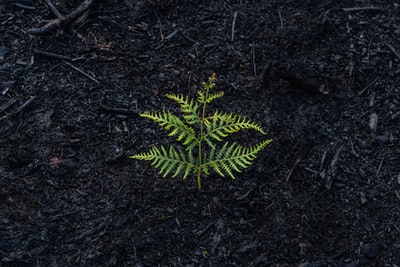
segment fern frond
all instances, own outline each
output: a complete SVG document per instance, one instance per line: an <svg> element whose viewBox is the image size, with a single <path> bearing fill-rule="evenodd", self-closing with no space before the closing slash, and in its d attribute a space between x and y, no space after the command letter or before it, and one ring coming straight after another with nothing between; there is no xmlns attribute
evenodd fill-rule
<svg viewBox="0 0 400 267"><path fill-rule="evenodd" d="M182 94L166 94L166 97L175 101L180 104L180 108L183 114L183 117L188 124L192 125L200 122L200 119L197 113L197 112L199 108L199 104L193 99L189 99L188 95L186 97Z"/></svg>
<svg viewBox="0 0 400 267"><path fill-rule="evenodd" d="M162 127L169 132L168 136L174 136L178 135L176 140L182 142L183 145L188 147L188 149L192 149L198 142L198 139L196 135L195 129L185 124L180 118L168 111L163 112L153 112L141 113L140 116L150 119L158 123Z"/></svg>
<svg viewBox="0 0 400 267"><path fill-rule="evenodd" d="M216 99L221 97L224 96L224 92L210 93L206 96L203 91L198 91L198 97L197 101L202 104L207 103L207 104L211 102Z"/></svg>
<svg viewBox="0 0 400 267"><path fill-rule="evenodd" d="M206 130L207 133L204 137L205 141L209 144L213 142L208 139L212 138L218 141L222 141L223 138L228 136L229 134L237 132L244 129L252 129L257 131L263 134L267 133L262 129L260 125L244 117L231 113L222 113L217 110L211 117L205 120Z"/></svg>
<svg viewBox="0 0 400 267"><path fill-rule="evenodd" d="M204 89L197 91L197 98L191 98L182 94L167 94L166 96L176 102L180 105L181 114L175 115L169 111L159 112L149 112L140 114L140 116L150 119L157 123L167 131L169 136L174 137L182 144L182 149L171 146L167 148L163 146L153 147L147 152L133 155L129 157L134 159L151 161L151 165L155 167L163 177L170 175L174 177L182 174L184 180L188 175L193 173L197 174L197 183L198 189L201 189L202 173L209 175L211 170L222 176L228 176L234 179L235 177L234 172L240 172L248 167L254 160L259 152L267 146L272 140L266 140L252 147L245 147L235 142L221 144L215 141L222 141L231 134L244 129L252 129L266 135L266 133L260 125L242 116L231 113L223 113L216 110L211 116L207 117L208 112L207 108L207 104L223 96L224 92L209 93L215 86L216 73L212 73L207 82L202 83Z"/></svg>
<svg viewBox="0 0 400 267"><path fill-rule="evenodd" d="M204 172L207 173L209 168L213 169L216 172L223 177L227 174L233 179L235 179L234 172L240 172L244 169L248 167L254 160L259 152L267 146L272 140L268 139L252 147L246 147L242 146L235 142L230 145L227 141L218 152L215 147L211 149L204 163L201 167Z"/></svg>
<svg viewBox="0 0 400 267"><path fill-rule="evenodd" d="M139 160L151 161L151 165L158 169L161 175L165 177L169 174L174 171L173 177L177 176L183 172L183 179L185 179L190 173L194 173L197 169L196 161L193 156L191 151L188 151L187 157L184 152L171 146L170 146L168 150L162 145L159 147L153 147L147 152L136 154L129 157L131 158Z"/></svg>

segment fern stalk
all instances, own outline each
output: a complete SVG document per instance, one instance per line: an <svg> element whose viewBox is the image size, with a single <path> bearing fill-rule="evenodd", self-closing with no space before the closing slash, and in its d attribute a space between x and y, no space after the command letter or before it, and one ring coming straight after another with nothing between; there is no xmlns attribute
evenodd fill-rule
<svg viewBox="0 0 400 267"><path fill-rule="evenodd" d="M204 91L205 89L205 100L202 106L202 112L200 124L200 129L198 141L198 162L197 181L198 189L201 189L201 175L203 167L203 162L202 155L203 155L202 151L202 147L204 136L204 130L205 114L206 110L207 100L209 96L209 89L214 87L215 85L215 73L213 73L213 74L210 78L208 84L207 83L203 83Z"/></svg>
<svg viewBox="0 0 400 267"><path fill-rule="evenodd" d="M204 130L203 129L205 114L206 106L206 101L203 105L202 110L202 114L200 124L200 134L198 144L198 164L197 177L197 181L198 189L201 189L201 181L202 163L202 146L204 134L203 133ZM208 95L208 89L206 89L206 98Z"/></svg>

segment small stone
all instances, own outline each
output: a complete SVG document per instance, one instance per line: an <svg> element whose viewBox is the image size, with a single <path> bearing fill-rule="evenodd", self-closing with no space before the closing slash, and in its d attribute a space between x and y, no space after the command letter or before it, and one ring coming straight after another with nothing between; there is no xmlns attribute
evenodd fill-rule
<svg viewBox="0 0 400 267"><path fill-rule="evenodd" d="M361 192L360 195L361 204L365 204L367 201L366 196L364 192Z"/></svg>
<svg viewBox="0 0 400 267"><path fill-rule="evenodd" d="M139 261L140 262L136 262L134 265L134 267L143 267L144 265Z"/></svg>
<svg viewBox="0 0 400 267"><path fill-rule="evenodd" d="M335 267L357 267L357 262L353 260L353 261L350 262L342 265L338 265Z"/></svg>
<svg viewBox="0 0 400 267"><path fill-rule="evenodd" d="M303 263L298 266L301 267L326 267L329 265L324 264L326 263L316 262L310 262L312 263L307 262L305 263Z"/></svg>
<svg viewBox="0 0 400 267"><path fill-rule="evenodd" d="M15 82L16 81L6 81L8 82L3 82L1 85L1 94L4 95L10 90L14 88Z"/></svg>
<svg viewBox="0 0 400 267"><path fill-rule="evenodd" d="M369 125L370 129L375 132L376 132L377 128L378 120L378 115L376 113L372 113L370 116Z"/></svg>
<svg viewBox="0 0 400 267"><path fill-rule="evenodd" d="M240 253L247 253L253 251L257 249L258 245L257 243L251 243L253 244L246 245L241 247L238 251Z"/></svg>
<svg viewBox="0 0 400 267"><path fill-rule="evenodd" d="M167 74L161 73L159 75L159 80L162 81L166 81L167 78L166 75Z"/></svg>
<svg viewBox="0 0 400 267"><path fill-rule="evenodd" d="M376 257L378 253L378 248L376 244L372 243L362 243L360 247L360 253L366 257L370 259L372 259Z"/></svg>
<svg viewBox="0 0 400 267"><path fill-rule="evenodd" d="M155 130L149 128L145 128L147 129L144 129L143 133L146 134L155 134Z"/></svg>
<svg viewBox="0 0 400 267"><path fill-rule="evenodd" d="M4 46L0 46L0 61L1 63L4 59L6 55L10 50L9 48Z"/></svg>
<svg viewBox="0 0 400 267"><path fill-rule="evenodd" d="M376 139L378 142L383 144L388 142L390 141L390 137L387 135L378 135L380 136L376 136Z"/></svg>

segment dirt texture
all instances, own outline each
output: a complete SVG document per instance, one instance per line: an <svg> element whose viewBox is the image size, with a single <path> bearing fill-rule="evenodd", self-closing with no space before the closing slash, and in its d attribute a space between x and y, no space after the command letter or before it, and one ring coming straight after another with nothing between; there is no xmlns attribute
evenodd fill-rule
<svg viewBox="0 0 400 267"><path fill-rule="evenodd" d="M38 35L28 34L56 17L42 0L2 0L0 4L0 266L299 266L303 267L332 266L400 266L400 3L389 0L263 1L227 0L208 1L192 0L150 1L97 1L84 16L63 28ZM226 93L213 108L242 115L260 123L273 141L250 167L233 180L213 174L203 178L203 189L198 191L194 175L186 180L163 178L147 163L128 159L129 155L145 151L152 145L168 144L172 141L159 126L138 116L140 112L170 109L176 111L177 106L165 97L165 93L181 93L193 96L213 71L217 74L217 88ZM84 1L51 1L62 14L68 14ZM254 144L263 139L257 133L245 132L231 137Z"/></svg>

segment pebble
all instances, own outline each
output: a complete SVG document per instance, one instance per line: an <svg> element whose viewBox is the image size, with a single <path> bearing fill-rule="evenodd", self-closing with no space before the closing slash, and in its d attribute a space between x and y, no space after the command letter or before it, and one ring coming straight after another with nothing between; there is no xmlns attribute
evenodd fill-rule
<svg viewBox="0 0 400 267"><path fill-rule="evenodd" d="M14 88L15 82L16 81L6 81L8 82L3 82L1 85L1 94L4 95L10 90Z"/></svg>
<svg viewBox="0 0 400 267"><path fill-rule="evenodd" d="M388 135L384 134L385 135L380 135L376 136L376 139L378 142L383 144L388 142L390 141L390 137Z"/></svg>
<svg viewBox="0 0 400 267"><path fill-rule="evenodd" d="M329 265L324 264L326 263L316 262L310 262L312 263L307 262L305 263L303 263L298 266L301 267L326 267Z"/></svg>
<svg viewBox="0 0 400 267"><path fill-rule="evenodd" d="M147 129L144 129L143 133L146 134L155 134L155 130L149 128L145 128Z"/></svg>
<svg viewBox="0 0 400 267"><path fill-rule="evenodd" d="M9 48L4 46L0 46L0 61L1 63L4 59L6 55L10 50Z"/></svg>
<svg viewBox="0 0 400 267"><path fill-rule="evenodd" d="M371 259L375 258L378 254L378 248L376 244L372 243L362 243L360 247L360 253L366 257L370 259Z"/></svg>

